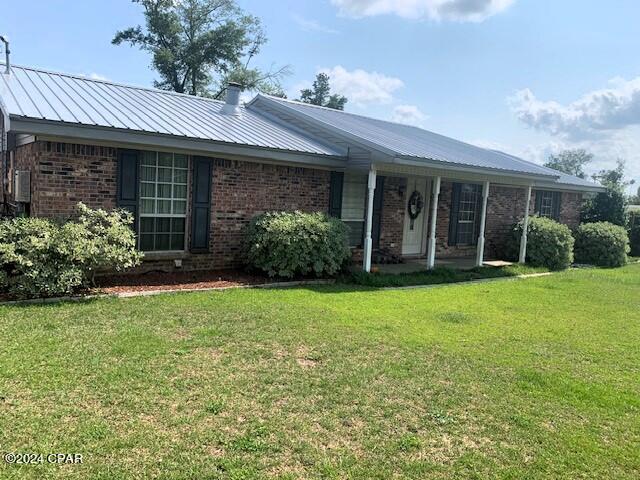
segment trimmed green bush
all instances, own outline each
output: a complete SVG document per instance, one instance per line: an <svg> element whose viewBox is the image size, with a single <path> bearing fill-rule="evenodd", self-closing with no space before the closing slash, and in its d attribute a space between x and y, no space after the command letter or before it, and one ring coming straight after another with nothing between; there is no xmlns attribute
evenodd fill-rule
<svg viewBox="0 0 640 480"><path fill-rule="evenodd" d="M269 275L289 278L308 275L323 276L332 276L339 272L351 256L347 241L347 229L343 222L322 213L305 213L297 212L269 212L254 217L246 231L244 252L246 264Z"/></svg>
<svg viewBox="0 0 640 480"><path fill-rule="evenodd" d="M640 257L640 211L633 211L629 213L629 226L628 233L630 244L630 254L635 257Z"/></svg>
<svg viewBox="0 0 640 480"><path fill-rule="evenodd" d="M568 268L573 262L573 255L574 239L568 227L548 218L534 216L529 218L527 234L527 248L526 263L535 267L545 267L551 270L562 270ZM513 227L508 249L511 257L516 258L519 250L523 226L523 220Z"/></svg>
<svg viewBox="0 0 640 480"><path fill-rule="evenodd" d="M627 255L629 252L629 239L626 231L623 227L607 222L596 222L583 224L579 226L575 233L575 256L577 262L582 263L606 267L616 267L625 265L628 259Z"/></svg>
<svg viewBox="0 0 640 480"><path fill-rule="evenodd" d="M102 210L92 210L79 203L80 218L63 224L40 218L18 218L0 221L0 292L15 297L44 297L70 294L88 285L98 270L119 270L138 265L143 255L135 249L135 234L130 228L133 218L129 213L122 211L106 212Z"/></svg>

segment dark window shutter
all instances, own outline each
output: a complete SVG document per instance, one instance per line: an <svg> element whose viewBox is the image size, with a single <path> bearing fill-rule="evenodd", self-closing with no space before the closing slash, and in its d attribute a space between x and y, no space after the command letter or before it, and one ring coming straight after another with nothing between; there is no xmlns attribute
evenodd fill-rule
<svg viewBox="0 0 640 480"><path fill-rule="evenodd" d="M201 157L193 157L192 197L191 239L191 246L190 250L195 253L203 253L208 252L209 248L210 219L211 215L211 197L213 166L212 159Z"/></svg>
<svg viewBox="0 0 640 480"><path fill-rule="evenodd" d="M136 232L138 231L138 183L139 161L139 152L134 150L119 150L117 161L117 173L116 177L117 183L117 207L130 211L134 217L134 222L133 227Z"/></svg>
<svg viewBox="0 0 640 480"><path fill-rule="evenodd" d="M452 183L452 192L450 212L449 226L448 245L453 246L457 245L458 220L459 220L459 207L460 195L462 184L456 183Z"/></svg>
<svg viewBox="0 0 640 480"><path fill-rule="evenodd" d="M376 186L374 194L374 200L372 224L372 240L373 248L379 248L381 229L381 223L383 203L384 181L384 177L377 176L376 181Z"/></svg>
<svg viewBox="0 0 640 480"><path fill-rule="evenodd" d="M542 193L543 192L535 190L537 191L534 191L535 197L535 201L534 214L539 215L541 211L542 199Z"/></svg>
<svg viewBox="0 0 640 480"><path fill-rule="evenodd" d="M331 172L330 182L329 215L337 218L341 218L344 173L342 172Z"/></svg>
<svg viewBox="0 0 640 480"><path fill-rule="evenodd" d="M558 221L560 220L560 212L561 204L562 192L553 192L553 218Z"/></svg>

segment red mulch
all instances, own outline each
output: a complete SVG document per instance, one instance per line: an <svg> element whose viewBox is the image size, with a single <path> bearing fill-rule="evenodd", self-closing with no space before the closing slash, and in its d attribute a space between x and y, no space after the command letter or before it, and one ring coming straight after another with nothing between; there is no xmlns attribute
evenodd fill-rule
<svg viewBox="0 0 640 480"><path fill-rule="evenodd" d="M264 284L276 281L267 277L249 274L245 272L230 270L214 271L174 272L163 272L157 271L140 274L110 275L96 278L98 292L112 294L128 292L159 290L201 289Z"/></svg>

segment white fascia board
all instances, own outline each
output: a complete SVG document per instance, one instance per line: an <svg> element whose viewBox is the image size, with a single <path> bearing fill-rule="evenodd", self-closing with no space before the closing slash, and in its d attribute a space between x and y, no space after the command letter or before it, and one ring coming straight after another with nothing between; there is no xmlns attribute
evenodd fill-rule
<svg viewBox="0 0 640 480"><path fill-rule="evenodd" d="M334 168L345 168L346 158L303 152L278 150L261 147L206 140L155 134L104 127L83 126L75 124L68 124L57 122L17 119L12 120L12 132L42 136L59 137L71 140L78 139L84 142L94 140L98 142L106 142L136 147L175 149L199 153L205 155L227 154L272 160L304 165L310 167L316 166Z"/></svg>

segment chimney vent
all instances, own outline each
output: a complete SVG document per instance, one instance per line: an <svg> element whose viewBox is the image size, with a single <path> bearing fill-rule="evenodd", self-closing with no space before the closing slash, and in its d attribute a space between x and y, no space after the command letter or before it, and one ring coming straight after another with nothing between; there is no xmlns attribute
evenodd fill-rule
<svg viewBox="0 0 640 480"><path fill-rule="evenodd" d="M10 54L9 41L7 37L2 35L0 35L0 41L4 43L5 51L5 68L6 66L5 72L7 75L11 73L10 58Z"/></svg>
<svg viewBox="0 0 640 480"><path fill-rule="evenodd" d="M226 89L226 96L225 103L221 109L221 113L226 115L241 116L240 101L241 85L233 82L229 82Z"/></svg>

